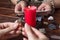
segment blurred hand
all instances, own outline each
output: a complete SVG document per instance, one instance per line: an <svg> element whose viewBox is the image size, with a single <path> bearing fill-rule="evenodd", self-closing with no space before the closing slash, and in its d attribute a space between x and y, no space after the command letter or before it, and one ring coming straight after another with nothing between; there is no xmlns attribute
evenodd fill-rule
<svg viewBox="0 0 60 40"><path fill-rule="evenodd" d="M18 23L14 23L8 22L3 22L5 23L0 23L0 34L3 33L5 33L16 29L18 25Z"/></svg>
<svg viewBox="0 0 60 40"><path fill-rule="evenodd" d="M49 3L43 3L38 7L38 11L45 11L49 12L53 9L51 9L51 4Z"/></svg>
<svg viewBox="0 0 60 40"><path fill-rule="evenodd" d="M23 11L25 6L26 6L26 5L25 1L20 1L17 5L16 3L15 9L15 13L20 13L20 11Z"/></svg>
<svg viewBox="0 0 60 40"><path fill-rule="evenodd" d="M19 23L21 24L9 22L4 22L6 23L0 23L0 39L5 39L12 38L18 36L21 32L21 27L22 29L21 25L23 24ZM18 28L18 26L19 26L19 27Z"/></svg>
<svg viewBox="0 0 60 40"><path fill-rule="evenodd" d="M25 34L28 38L29 39L24 38L24 40L49 40L45 35L36 29L30 26L26 23L25 26L25 32L24 36Z"/></svg>

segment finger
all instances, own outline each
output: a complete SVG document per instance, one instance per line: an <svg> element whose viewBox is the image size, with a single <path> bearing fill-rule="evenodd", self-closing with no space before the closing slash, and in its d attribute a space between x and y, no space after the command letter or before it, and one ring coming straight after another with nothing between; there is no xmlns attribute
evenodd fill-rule
<svg viewBox="0 0 60 40"><path fill-rule="evenodd" d="M27 40L29 39L23 38L23 40Z"/></svg>
<svg viewBox="0 0 60 40"><path fill-rule="evenodd" d="M25 28L23 26L22 31L25 32Z"/></svg>
<svg viewBox="0 0 60 40"><path fill-rule="evenodd" d="M16 31L16 34L21 34L23 32L19 31Z"/></svg>
<svg viewBox="0 0 60 40"><path fill-rule="evenodd" d="M10 22L3 22L5 23L0 23L0 28L1 28L3 29L11 26L15 23Z"/></svg>
<svg viewBox="0 0 60 40"><path fill-rule="evenodd" d="M32 30L31 30L31 26L29 25L27 23L25 24L25 31L28 37L28 39L31 39L32 40L32 38L34 39L35 38L37 37L34 35L34 32L32 32ZM31 37L33 37L31 38Z"/></svg>
<svg viewBox="0 0 60 40"><path fill-rule="evenodd" d="M22 32L19 30L14 30L8 33L12 34L20 34Z"/></svg>
<svg viewBox="0 0 60 40"><path fill-rule="evenodd" d="M45 11L51 11L51 9L49 5L48 4L45 8Z"/></svg>
<svg viewBox="0 0 60 40"><path fill-rule="evenodd" d="M25 38L26 37L27 39L27 35L25 31L25 28L22 28L22 36L23 34Z"/></svg>
<svg viewBox="0 0 60 40"><path fill-rule="evenodd" d="M17 34L21 34L22 32L22 27L19 27L13 31Z"/></svg>
<svg viewBox="0 0 60 40"><path fill-rule="evenodd" d="M0 28L4 28L8 27L8 22L3 22L5 23L0 23Z"/></svg>
<svg viewBox="0 0 60 40"><path fill-rule="evenodd" d="M3 35L11 31L13 31L9 28L4 28L6 29L1 29L0 32L1 35Z"/></svg>
<svg viewBox="0 0 60 40"><path fill-rule="evenodd" d="M8 27L8 29L12 31L13 30L14 30L18 27L18 23L7 23Z"/></svg>
<svg viewBox="0 0 60 40"><path fill-rule="evenodd" d="M22 33L22 28L23 28L21 23L20 23L17 28L16 31L21 31Z"/></svg>
<svg viewBox="0 0 60 40"><path fill-rule="evenodd" d="M45 35L36 29L34 28L32 28L32 29L36 35L40 38L47 38Z"/></svg>
<svg viewBox="0 0 60 40"><path fill-rule="evenodd" d="M0 24L2 27L3 28L8 28L6 27L13 29L17 28L18 24L18 23L6 22Z"/></svg>
<svg viewBox="0 0 60 40"><path fill-rule="evenodd" d="M17 22L19 21L17 20L16 19L15 23L19 23L19 24L17 29L15 30L17 34L18 32L21 33L22 31L22 23Z"/></svg>
<svg viewBox="0 0 60 40"><path fill-rule="evenodd" d="M18 31L22 31L22 27L20 27L19 26Z"/></svg>
<svg viewBox="0 0 60 40"><path fill-rule="evenodd" d="M12 31L8 33L13 34L14 34L14 31Z"/></svg>
<svg viewBox="0 0 60 40"><path fill-rule="evenodd" d="M14 23L18 23L18 19L17 21L16 19Z"/></svg>
<svg viewBox="0 0 60 40"><path fill-rule="evenodd" d="M43 4L41 4L38 8L38 10L40 10L46 6Z"/></svg>
<svg viewBox="0 0 60 40"><path fill-rule="evenodd" d="M18 23L13 23L13 26L12 24L11 28L16 29L18 27Z"/></svg>
<svg viewBox="0 0 60 40"><path fill-rule="evenodd" d="M21 5L19 4L18 3L15 7L15 13L20 13L19 9L20 11L21 9Z"/></svg>
<svg viewBox="0 0 60 40"><path fill-rule="evenodd" d="M26 2L25 1L21 1L20 3L22 8L22 12L23 12L26 5Z"/></svg>
<svg viewBox="0 0 60 40"><path fill-rule="evenodd" d="M27 34L24 32L22 32L23 37L28 39Z"/></svg>
<svg viewBox="0 0 60 40"><path fill-rule="evenodd" d="M25 32L22 32L23 38L23 40L27 40L28 38Z"/></svg>

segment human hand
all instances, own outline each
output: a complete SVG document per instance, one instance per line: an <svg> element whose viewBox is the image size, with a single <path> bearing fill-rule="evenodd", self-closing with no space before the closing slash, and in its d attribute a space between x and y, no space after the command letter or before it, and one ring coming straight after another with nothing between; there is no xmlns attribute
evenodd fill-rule
<svg viewBox="0 0 60 40"><path fill-rule="evenodd" d="M24 1L20 1L17 5L16 3L15 9L15 13L18 13L19 15L20 11L23 11L25 6L26 6L26 2Z"/></svg>
<svg viewBox="0 0 60 40"><path fill-rule="evenodd" d="M1 30L3 32L8 32L16 29L18 25L18 23L6 22L2 23L0 23L0 32L1 34ZM4 31L4 30L5 30L6 31Z"/></svg>
<svg viewBox="0 0 60 40"><path fill-rule="evenodd" d="M20 33L21 33L21 28L23 28L21 27L21 24L18 25L18 23L6 22L5 23L0 23L0 39L9 39L10 38L16 37L19 36ZM19 28L18 28L19 25ZM18 28L18 29L17 28ZM17 30L16 30L17 29Z"/></svg>
<svg viewBox="0 0 60 40"><path fill-rule="evenodd" d="M51 9L51 4L46 2L44 3L43 3L38 7L38 11L44 11L49 12L53 9Z"/></svg>
<svg viewBox="0 0 60 40"><path fill-rule="evenodd" d="M30 26L26 23L25 26L25 32L24 36L25 34L28 38L29 39L24 38L24 40L49 40L46 36L35 28L34 28Z"/></svg>

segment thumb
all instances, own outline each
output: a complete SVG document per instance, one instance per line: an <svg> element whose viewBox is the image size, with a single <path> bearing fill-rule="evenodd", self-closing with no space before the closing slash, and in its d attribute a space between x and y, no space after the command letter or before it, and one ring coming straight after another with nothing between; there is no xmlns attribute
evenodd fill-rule
<svg viewBox="0 0 60 40"><path fill-rule="evenodd" d="M20 11L21 9L21 5L19 4L18 3L15 7L15 13L20 13L19 9Z"/></svg>
<svg viewBox="0 0 60 40"><path fill-rule="evenodd" d="M20 11L23 11L26 5L25 1L20 1L15 7L15 13L20 13Z"/></svg>
<svg viewBox="0 0 60 40"><path fill-rule="evenodd" d="M41 9L45 7L45 4L43 2L38 8L38 10L43 10Z"/></svg>
<svg viewBox="0 0 60 40"><path fill-rule="evenodd" d="M27 35L28 39L29 40L35 40L35 36L36 37L34 33L31 28L31 26L26 23L25 24L25 31Z"/></svg>

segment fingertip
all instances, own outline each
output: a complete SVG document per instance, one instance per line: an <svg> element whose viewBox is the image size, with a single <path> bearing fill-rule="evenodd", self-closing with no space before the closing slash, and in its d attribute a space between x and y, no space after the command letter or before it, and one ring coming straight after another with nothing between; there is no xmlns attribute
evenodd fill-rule
<svg viewBox="0 0 60 40"><path fill-rule="evenodd" d="M18 23L18 20L15 20L15 23Z"/></svg>
<svg viewBox="0 0 60 40"><path fill-rule="evenodd" d="M24 32L21 33L25 36L26 36L26 33Z"/></svg>
<svg viewBox="0 0 60 40"><path fill-rule="evenodd" d="M18 27L18 23L14 23L14 26L17 27Z"/></svg>
<svg viewBox="0 0 60 40"><path fill-rule="evenodd" d="M42 7L40 6L39 5L38 10L41 10Z"/></svg>
<svg viewBox="0 0 60 40"><path fill-rule="evenodd" d="M22 31L25 32L25 28L22 28Z"/></svg>
<svg viewBox="0 0 60 40"><path fill-rule="evenodd" d="M28 29L30 28L30 24L29 26L26 22L25 24L25 28Z"/></svg>
<svg viewBox="0 0 60 40"><path fill-rule="evenodd" d="M23 38L23 40L29 40L27 38Z"/></svg>
<svg viewBox="0 0 60 40"><path fill-rule="evenodd" d="M45 4L43 2L38 8L38 10L40 10L45 7Z"/></svg>
<svg viewBox="0 0 60 40"><path fill-rule="evenodd" d="M19 12L18 10L21 8L17 5L16 4L14 12L16 13L20 13Z"/></svg>
<svg viewBox="0 0 60 40"><path fill-rule="evenodd" d="M18 27L18 23L13 23L12 27L10 28L15 29Z"/></svg>
<svg viewBox="0 0 60 40"><path fill-rule="evenodd" d="M25 32L28 33L31 31L30 24L29 26L26 22L25 25Z"/></svg>
<svg viewBox="0 0 60 40"><path fill-rule="evenodd" d="M12 31L8 33L13 34L14 34L14 31Z"/></svg>
<svg viewBox="0 0 60 40"><path fill-rule="evenodd" d="M22 30L22 27L19 27L18 29L19 31Z"/></svg>
<svg viewBox="0 0 60 40"><path fill-rule="evenodd" d="M16 10L15 9L15 13L21 14L20 13L20 11Z"/></svg>
<svg viewBox="0 0 60 40"><path fill-rule="evenodd" d="M16 35L17 34L23 33L20 31L16 31Z"/></svg>

